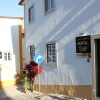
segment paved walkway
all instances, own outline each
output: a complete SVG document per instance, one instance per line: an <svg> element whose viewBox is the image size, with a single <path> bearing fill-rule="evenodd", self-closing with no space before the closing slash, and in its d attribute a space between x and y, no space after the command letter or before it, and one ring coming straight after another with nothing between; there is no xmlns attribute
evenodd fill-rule
<svg viewBox="0 0 100 100"><path fill-rule="evenodd" d="M53 94L45 94L37 92L33 91L35 92L31 92L27 91L26 94L22 85L18 85L16 86L8 86L1 89L0 90L0 100L82 100L84 99L73 98L69 98L65 96L61 95Z"/></svg>

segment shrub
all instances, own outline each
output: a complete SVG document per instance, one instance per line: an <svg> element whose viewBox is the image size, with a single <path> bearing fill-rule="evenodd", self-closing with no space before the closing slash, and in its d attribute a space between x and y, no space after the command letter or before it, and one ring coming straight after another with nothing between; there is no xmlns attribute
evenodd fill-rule
<svg viewBox="0 0 100 100"><path fill-rule="evenodd" d="M25 77L24 78L24 85L25 89L27 89L33 91L33 86L35 79L35 78L38 74L42 72L42 67L38 65L38 64L33 61L30 61L30 63L25 65L25 67L23 73Z"/></svg>

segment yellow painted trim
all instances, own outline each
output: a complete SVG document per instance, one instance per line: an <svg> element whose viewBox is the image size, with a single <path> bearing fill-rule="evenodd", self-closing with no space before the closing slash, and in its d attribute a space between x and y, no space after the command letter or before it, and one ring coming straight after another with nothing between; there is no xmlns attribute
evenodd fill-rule
<svg viewBox="0 0 100 100"><path fill-rule="evenodd" d="M0 81L0 87L5 86L15 85L17 82L16 80L8 80L6 81Z"/></svg>
<svg viewBox="0 0 100 100"><path fill-rule="evenodd" d="M83 98L87 100L92 100L92 86L90 85L40 85L40 86L35 84L34 86L33 84L33 89L37 91L39 91L45 93L49 93L62 94L72 97L73 97Z"/></svg>
<svg viewBox="0 0 100 100"><path fill-rule="evenodd" d="M3 65L5 64L0 64L0 68L1 67L5 68L16 74L17 73L15 69L14 69L9 66Z"/></svg>

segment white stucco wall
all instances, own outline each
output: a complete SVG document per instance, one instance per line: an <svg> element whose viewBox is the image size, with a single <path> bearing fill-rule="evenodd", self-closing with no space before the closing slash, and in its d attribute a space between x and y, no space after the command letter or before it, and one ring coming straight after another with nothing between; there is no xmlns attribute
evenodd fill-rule
<svg viewBox="0 0 100 100"><path fill-rule="evenodd" d="M0 81L3 81L15 79L15 74L20 72L20 66L19 62L20 64L19 59L20 59L19 54L19 29L18 22L19 24L19 19L2 18L1 18L0 19L0 52L2 52L2 59L0 59ZM5 61L4 58L4 53L6 53L7 52L11 52L11 60L9 61Z"/></svg>
<svg viewBox="0 0 100 100"><path fill-rule="evenodd" d="M57 58L57 66L49 65L47 64L45 58L41 65L43 68L44 72L41 74L40 75L39 79L41 84L50 84L79 85L91 85L92 83L92 63L91 59L90 62L87 62L87 58L79 58L76 54L76 47L75 40L76 36L81 36L80 32L81 33L85 33L84 35L90 34L91 35L95 34L96 33L100 33L100 5L99 7L100 1L98 0L75 0L77 1L69 0L55 0L55 11L49 14L45 15L44 10L44 0L27 0L25 6L25 14L26 18L25 22L26 32L27 33L26 38L27 59L27 63L30 59L29 52L29 46L33 44L37 45L36 46L36 53L40 53L43 54L44 58L46 57L46 45L49 41L53 41L56 42ZM35 19L33 23L29 24L28 19L28 10L29 8L33 3L35 7ZM37 81L38 83L38 78Z"/></svg>

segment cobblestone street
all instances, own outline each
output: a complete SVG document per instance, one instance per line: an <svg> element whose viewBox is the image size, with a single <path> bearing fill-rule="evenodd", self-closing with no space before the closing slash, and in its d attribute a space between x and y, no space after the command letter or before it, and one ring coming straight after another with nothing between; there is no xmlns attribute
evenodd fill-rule
<svg viewBox="0 0 100 100"><path fill-rule="evenodd" d="M5 87L1 89L0 90L0 100L84 100L82 99L74 98L70 98L63 95L53 94L45 94L37 92L36 91L32 92L27 91L25 94L25 92L22 85L17 85L19 86L11 86Z"/></svg>

